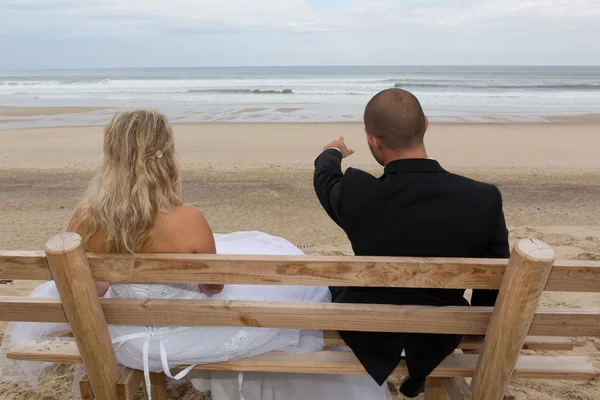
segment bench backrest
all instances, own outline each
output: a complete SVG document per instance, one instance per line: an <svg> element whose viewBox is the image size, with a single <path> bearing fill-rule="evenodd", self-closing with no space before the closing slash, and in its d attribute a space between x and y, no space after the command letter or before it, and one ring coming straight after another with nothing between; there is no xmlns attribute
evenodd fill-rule
<svg viewBox="0 0 600 400"><path fill-rule="evenodd" d="M0 297L0 320L56 322L68 321L71 325L94 391L101 398L112 399L108 383L118 380L118 368L106 324L172 325L179 326L241 326L386 332L444 333L486 336L472 384L473 397L484 391L501 392L508 382L526 335L563 336L600 336L600 309L537 309L542 291L600 292L600 261L554 261L554 251L544 243L527 239L516 243L510 260L484 259L356 257L194 255L184 254L143 254L128 256L86 254L81 245L81 238L72 232L55 236L47 244L46 252L0 252L0 279L55 280L62 299L38 299L18 297ZM115 282L237 284L488 289L501 289L496 307L448 307L270 302L250 301L97 299L93 280Z"/></svg>

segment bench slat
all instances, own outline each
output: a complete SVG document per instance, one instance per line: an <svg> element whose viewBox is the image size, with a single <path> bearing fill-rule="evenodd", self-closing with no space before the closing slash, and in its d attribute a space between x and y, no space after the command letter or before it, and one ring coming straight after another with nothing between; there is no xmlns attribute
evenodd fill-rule
<svg viewBox="0 0 600 400"><path fill-rule="evenodd" d="M53 362L67 364L82 364L81 357L76 342L73 340L66 341L58 340L21 340L7 352L7 358L10 359L25 361L32 361Z"/></svg>
<svg viewBox="0 0 600 400"><path fill-rule="evenodd" d="M251 372L275 372L341 374L366 374L364 368L351 351L318 351L309 353L297 354L278 352L272 352L248 358L221 363L197 365L195 369L206 370L221 370ZM586 357L576 356L520 356L513 378L536 379L589 380L600 378L600 372ZM7 357L14 360L56 362L74 364L82 363L75 342L51 341L23 341L19 342L8 352ZM435 377L471 377L476 366L478 355L451 355L431 374ZM399 375L407 375L406 363L401 362L395 372Z"/></svg>
<svg viewBox="0 0 600 400"><path fill-rule="evenodd" d="M486 333L488 323L493 309L488 307L453 307L401 306L382 304L360 304L240 301L144 299L100 299L107 322L113 324L183 326L229 326L329 330L430 333L481 335ZM571 337L600 336L600 309L538 309L529 332L533 336L566 336ZM0 297L0 320L15 321L67 322L59 299L16 297Z"/></svg>
<svg viewBox="0 0 600 400"><path fill-rule="evenodd" d="M574 347L573 342L570 338L566 337L534 336L528 336L524 343L523 350L537 350L560 351L572 351ZM483 338L480 336L464 336L460 345L459 348L463 350L480 350L483 344ZM324 346L346 346L338 331L324 331Z"/></svg>
<svg viewBox="0 0 600 400"><path fill-rule="evenodd" d="M537 350L560 351L572 351L574 347L573 342L570 338L566 337L536 336L528 336L525 340L523 347L524 350ZM459 347L464 350L480 350L483 344L483 338L476 336L465 336Z"/></svg>
<svg viewBox="0 0 600 400"><path fill-rule="evenodd" d="M383 257L276 256L167 254L139 254L134 256L87 254L95 280L112 282L165 283L191 283L288 285L343 286L492 289L499 289L508 260L502 259ZM556 260L545 291L600 292L600 261ZM44 252L0 251L0 279L51 280Z"/></svg>
<svg viewBox="0 0 600 400"><path fill-rule="evenodd" d="M41 251L6 251L0 250L0 279L29 280L36 280L45 281L53 279L48 266L45 252Z"/></svg>

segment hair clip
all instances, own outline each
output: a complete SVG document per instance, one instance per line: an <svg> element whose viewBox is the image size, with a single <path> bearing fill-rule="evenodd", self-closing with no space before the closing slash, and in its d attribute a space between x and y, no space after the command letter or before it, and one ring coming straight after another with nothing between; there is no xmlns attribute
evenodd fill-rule
<svg viewBox="0 0 600 400"><path fill-rule="evenodd" d="M156 152L154 156L149 158L151 160L153 160L162 159L165 153L168 149L168 146L165 147L165 148Z"/></svg>

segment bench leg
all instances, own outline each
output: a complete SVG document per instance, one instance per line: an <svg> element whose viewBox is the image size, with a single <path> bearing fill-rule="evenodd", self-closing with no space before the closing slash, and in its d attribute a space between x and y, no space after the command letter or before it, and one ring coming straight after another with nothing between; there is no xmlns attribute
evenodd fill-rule
<svg viewBox="0 0 600 400"><path fill-rule="evenodd" d="M442 382L450 400L472 400L472 396L469 385L467 383L464 378L443 378Z"/></svg>
<svg viewBox="0 0 600 400"><path fill-rule="evenodd" d="M83 375L79 382L80 392L80 393L82 400L94 400L94 396L91 387L88 376L87 375Z"/></svg>
<svg viewBox="0 0 600 400"><path fill-rule="evenodd" d="M448 395L446 390L444 387L442 378L427 377L424 399L427 400L448 400Z"/></svg>
<svg viewBox="0 0 600 400"><path fill-rule="evenodd" d="M140 386L144 380L143 371L137 370L132 369L123 367L122 369L120 378L117 385L118 400L134 400L137 391Z"/></svg>
<svg viewBox="0 0 600 400"><path fill-rule="evenodd" d="M483 345L476 366L471 384L473 399L478 400L502 400L505 389L508 385L512 376L522 348L531 325L544 288L548 280L555 258L555 254L551 247L540 241L526 239L519 241L514 247L502 281L498 298L487 329Z"/></svg>
<svg viewBox="0 0 600 400"><path fill-rule="evenodd" d="M166 379L164 373L156 373L150 372L150 381L151 387L149 388L145 387L146 396L148 392L150 392L153 400L167 400L167 396Z"/></svg>

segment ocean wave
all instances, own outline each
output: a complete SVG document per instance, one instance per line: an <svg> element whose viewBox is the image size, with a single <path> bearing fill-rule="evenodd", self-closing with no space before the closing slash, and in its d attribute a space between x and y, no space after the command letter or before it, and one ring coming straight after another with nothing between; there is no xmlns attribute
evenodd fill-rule
<svg viewBox="0 0 600 400"><path fill-rule="evenodd" d="M292 94L294 93L292 89L283 89L279 90L271 89L192 89L184 92L187 93L210 93L233 94Z"/></svg>
<svg viewBox="0 0 600 400"><path fill-rule="evenodd" d="M108 83L112 80L107 78L97 79L84 79L72 78L74 79L43 80L8 80L0 81L0 86L30 86L53 85L69 85L92 84L97 84Z"/></svg>
<svg viewBox="0 0 600 400"><path fill-rule="evenodd" d="M459 89L492 90L579 90L583 91L585 90L600 91L600 84L529 84L517 85L511 84L501 85L488 85L466 84L449 84L427 83L419 83L405 82L393 84L395 88L421 88L444 89Z"/></svg>

